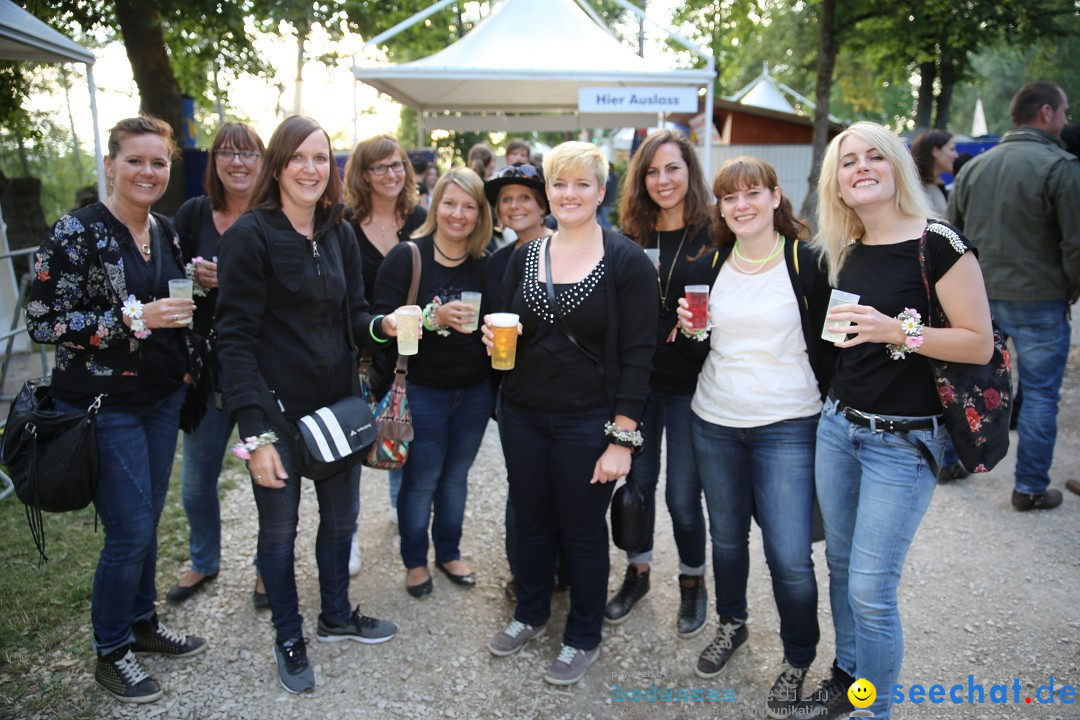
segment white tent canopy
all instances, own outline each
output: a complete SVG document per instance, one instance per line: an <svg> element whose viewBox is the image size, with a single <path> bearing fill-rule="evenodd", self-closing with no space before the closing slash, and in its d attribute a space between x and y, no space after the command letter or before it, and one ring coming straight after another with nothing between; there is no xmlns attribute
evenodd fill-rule
<svg viewBox="0 0 1080 720"><path fill-rule="evenodd" d="M577 115L580 87L690 86L712 88L711 59L676 33L664 27L665 32L709 60L709 69L665 68L641 58L572 0L505 0L461 39L433 55L405 64L352 68L357 79L418 110L429 126L453 130L570 130L588 127L648 126L656 123L656 113ZM448 3L440 2L367 43L379 44ZM548 113L524 117L520 113ZM641 12L626 3L627 10Z"/></svg>

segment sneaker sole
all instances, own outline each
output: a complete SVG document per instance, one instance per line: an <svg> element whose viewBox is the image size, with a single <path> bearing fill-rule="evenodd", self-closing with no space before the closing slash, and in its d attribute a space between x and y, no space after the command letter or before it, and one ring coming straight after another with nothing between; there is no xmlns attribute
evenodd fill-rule
<svg viewBox="0 0 1080 720"><path fill-rule="evenodd" d="M132 652L138 655L155 655L163 657L179 658L189 658L200 654L206 651L209 642L205 642L201 645L185 653L171 653L158 650L147 650L139 649L133 644L131 648Z"/></svg>
<svg viewBox="0 0 1080 720"><path fill-rule="evenodd" d="M554 678L547 674L543 678L545 682L553 685L562 686L572 685L577 683L583 678L589 667L599 659L600 654L598 651L587 663L580 673L576 676L572 678Z"/></svg>
<svg viewBox="0 0 1080 720"><path fill-rule="evenodd" d="M498 650L489 643L488 648L491 654L497 657L507 657L515 654L519 652L530 642L545 635L546 631L546 626L537 633L537 634L530 638L513 650L506 651Z"/></svg>
<svg viewBox="0 0 1080 720"><path fill-rule="evenodd" d="M137 697L132 697L119 695L99 684L100 687L107 692L114 698L119 701L130 704L148 704L156 701L163 696L163 690L159 690L155 694Z"/></svg>
<svg viewBox="0 0 1080 720"><path fill-rule="evenodd" d="M284 690L291 694L297 695L307 693L313 692L317 684L317 682L310 687L298 690L290 688L285 683L281 678L279 673L279 682Z"/></svg>
<svg viewBox="0 0 1080 720"><path fill-rule="evenodd" d="M702 633L707 625L707 622L702 622L700 626L688 633L678 632L678 636L682 639L688 639L693 638Z"/></svg>
<svg viewBox="0 0 1080 720"><path fill-rule="evenodd" d="M745 641L732 650L732 652L727 661L723 666L716 671L711 673L707 673L703 671L695 664L694 669L695 674L700 678L705 679L709 679L714 678L720 675L734 657L745 643Z"/></svg>
<svg viewBox="0 0 1080 720"><path fill-rule="evenodd" d="M353 635L326 635L317 633L316 638L319 642L328 643L335 643L345 641L353 641L365 644L378 644L389 641L396 636L396 633L380 638L369 638Z"/></svg>
<svg viewBox="0 0 1080 720"><path fill-rule="evenodd" d="M618 618L613 619L604 614L604 623L615 626L620 625L627 621L630 617L632 613L633 609L632 609L622 616Z"/></svg>

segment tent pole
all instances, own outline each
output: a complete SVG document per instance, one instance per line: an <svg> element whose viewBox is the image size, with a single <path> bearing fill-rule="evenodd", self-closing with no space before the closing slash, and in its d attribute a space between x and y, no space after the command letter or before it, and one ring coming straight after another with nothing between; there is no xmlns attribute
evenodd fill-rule
<svg viewBox="0 0 1080 720"><path fill-rule="evenodd" d="M714 101L714 83L712 79L715 75L715 58L710 54L706 57L707 69L711 77L706 86L706 95L704 111L705 118L704 129L705 139L704 160L706 179L711 188L712 172L711 160L712 150L712 132Z"/></svg>
<svg viewBox="0 0 1080 720"><path fill-rule="evenodd" d="M97 177L97 185L99 200L104 200L107 195L106 181L100 135L98 112L96 100L96 87L92 70L92 63L86 63L87 80L90 98L90 105L92 117L95 155L95 165Z"/></svg>
<svg viewBox="0 0 1080 720"><path fill-rule="evenodd" d="M418 124L417 147L418 149L425 146L423 141L424 135L425 117L426 113L423 109L418 109Z"/></svg>

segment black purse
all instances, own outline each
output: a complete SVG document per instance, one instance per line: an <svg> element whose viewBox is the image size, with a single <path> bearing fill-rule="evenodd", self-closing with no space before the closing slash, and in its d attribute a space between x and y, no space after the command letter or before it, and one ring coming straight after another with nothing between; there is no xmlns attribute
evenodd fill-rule
<svg viewBox="0 0 1080 720"><path fill-rule="evenodd" d="M65 512L83 509L92 502L98 487L98 450L93 420L99 409L104 395L98 395L87 410L66 412L58 411L50 394L50 377L27 380L10 408L0 448L0 460L12 480L17 497L24 503L28 522L41 562L47 562L42 512Z"/></svg>
<svg viewBox="0 0 1080 720"><path fill-rule="evenodd" d="M642 490L634 483L628 480L614 492L611 503L611 531L614 544L621 549L628 552L639 552L647 546L653 535L652 521L649 510L649 503Z"/></svg>

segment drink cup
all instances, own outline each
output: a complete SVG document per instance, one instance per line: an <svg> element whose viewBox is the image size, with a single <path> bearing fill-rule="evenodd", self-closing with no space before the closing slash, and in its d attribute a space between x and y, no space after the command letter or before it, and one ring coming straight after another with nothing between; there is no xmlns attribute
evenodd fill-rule
<svg viewBox="0 0 1080 720"><path fill-rule="evenodd" d="M172 298L178 298L193 299L193 281L190 279L169 279L169 296ZM186 326L192 327L193 322L189 320Z"/></svg>
<svg viewBox="0 0 1080 720"><path fill-rule="evenodd" d="M657 270L659 270L660 264L660 250L657 248L646 248L644 251L647 256Z"/></svg>
<svg viewBox="0 0 1080 720"><path fill-rule="evenodd" d="M511 313L492 313L489 318L493 333L492 360L492 368L498 370L510 370L515 368L519 315Z"/></svg>
<svg viewBox="0 0 1080 720"><path fill-rule="evenodd" d="M419 332L421 320L421 312L419 308L409 307L403 307L394 312L397 326L397 346L399 355L416 355L418 352Z"/></svg>
<svg viewBox="0 0 1080 720"><path fill-rule="evenodd" d="M704 330L708 328L708 306L710 285L688 285L685 289L685 294L688 304L688 309L692 313L691 322L691 328L694 330Z"/></svg>
<svg viewBox="0 0 1080 720"><path fill-rule="evenodd" d="M850 326L850 322L846 321L829 321L827 318L822 331L821 338L830 342L841 342L845 340L847 333L842 331ZM833 289L831 293L828 305L828 311L839 305L857 303L861 299L859 295Z"/></svg>
<svg viewBox="0 0 1080 720"><path fill-rule="evenodd" d="M473 316L470 322L462 323L462 329L472 332L478 330L480 311L482 296L480 292L463 291L461 294L461 301L469 305L473 310Z"/></svg>

